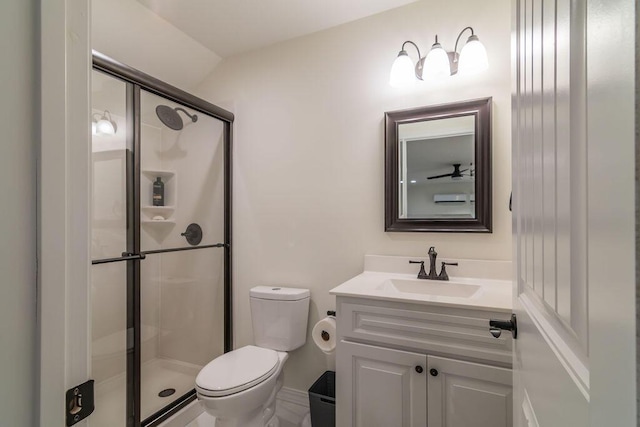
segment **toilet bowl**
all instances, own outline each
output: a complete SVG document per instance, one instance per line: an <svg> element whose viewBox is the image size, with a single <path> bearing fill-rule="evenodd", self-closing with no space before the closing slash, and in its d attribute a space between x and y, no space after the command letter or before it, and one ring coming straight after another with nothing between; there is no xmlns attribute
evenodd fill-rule
<svg viewBox="0 0 640 427"><path fill-rule="evenodd" d="M288 357L288 353L252 346L246 346L228 353L215 359L201 370L196 380L196 389L199 399L207 412L216 417L216 427L261 427L266 426L275 427L279 424L269 423L275 414L275 397L282 385L282 372L284 364Z"/></svg>
<svg viewBox="0 0 640 427"><path fill-rule="evenodd" d="M250 295L254 340L259 346L249 345L224 354L210 362L201 370L196 379L196 390L198 398L206 411L216 418L216 427L279 427L279 421L275 415L275 398L283 383L283 368L288 356L287 352L302 346L306 340L307 319L310 293L305 289L261 286L251 289Z"/></svg>

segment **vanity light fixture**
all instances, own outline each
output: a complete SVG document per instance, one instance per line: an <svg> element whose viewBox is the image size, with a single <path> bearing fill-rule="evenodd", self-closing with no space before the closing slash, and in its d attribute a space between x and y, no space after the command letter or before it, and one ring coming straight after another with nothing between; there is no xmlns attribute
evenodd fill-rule
<svg viewBox="0 0 640 427"><path fill-rule="evenodd" d="M117 125L112 118L111 114L108 110L104 110L101 116L100 113L94 113L92 116L92 135L114 135L117 130Z"/></svg>
<svg viewBox="0 0 640 427"><path fill-rule="evenodd" d="M394 87L403 87L415 83L416 79L421 80L436 80L443 79L458 73L466 75L478 73L488 68L488 62L486 50L475 34L472 27L465 27L458 35L453 51L447 52L439 42L437 35L429 53L423 58L418 47L413 41L405 41L392 67L390 77L390 85ZM407 43L413 45L418 53L418 60L415 66L404 48ZM463 33L468 29L471 33L460 53L457 52L458 44Z"/></svg>

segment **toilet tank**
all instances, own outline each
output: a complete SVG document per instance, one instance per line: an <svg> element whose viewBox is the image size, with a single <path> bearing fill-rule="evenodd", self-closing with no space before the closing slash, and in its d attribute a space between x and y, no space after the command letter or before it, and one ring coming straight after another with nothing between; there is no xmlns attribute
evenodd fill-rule
<svg viewBox="0 0 640 427"><path fill-rule="evenodd" d="M255 345L279 351L289 351L299 348L306 343L310 291L305 289L271 286L260 286L250 289L250 302Z"/></svg>

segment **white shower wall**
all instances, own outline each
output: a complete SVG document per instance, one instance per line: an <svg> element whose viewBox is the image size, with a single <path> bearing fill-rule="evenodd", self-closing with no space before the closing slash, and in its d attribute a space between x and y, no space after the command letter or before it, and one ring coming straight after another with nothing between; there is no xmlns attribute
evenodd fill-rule
<svg viewBox="0 0 640 427"><path fill-rule="evenodd" d="M142 92L141 170L145 171L154 170L171 172L175 174L165 183L165 198L175 209L166 217L176 223L143 223L141 229L141 243L143 251L190 246L181 234L191 222L199 224L203 231L202 245L224 242L224 214L223 123L197 112L198 121L194 123L184 114L179 112L186 126L179 132L162 125L155 114L155 107L160 104L178 106L157 96ZM224 351L224 269L223 248L149 255L142 264L142 326L157 331L153 347L143 351L144 360L159 357L201 366ZM151 205L152 179L141 178L141 206Z"/></svg>

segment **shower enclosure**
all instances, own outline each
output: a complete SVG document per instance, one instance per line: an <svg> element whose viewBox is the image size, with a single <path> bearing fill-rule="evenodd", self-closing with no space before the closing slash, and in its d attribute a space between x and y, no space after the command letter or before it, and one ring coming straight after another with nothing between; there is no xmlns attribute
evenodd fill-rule
<svg viewBox="0 0 640 427"><path fill-rule="evenodd" d="M88 420L91 427L155 426L195 399L195 376L204 365L231 348L231 231L230 222L232 114L220 108L94 52L92 82L92 273L91 286L92 376L95 381L95 411Z"/></svg>

